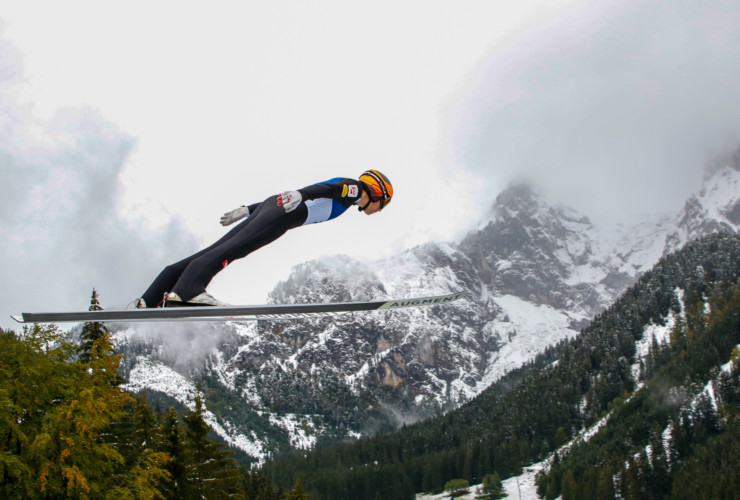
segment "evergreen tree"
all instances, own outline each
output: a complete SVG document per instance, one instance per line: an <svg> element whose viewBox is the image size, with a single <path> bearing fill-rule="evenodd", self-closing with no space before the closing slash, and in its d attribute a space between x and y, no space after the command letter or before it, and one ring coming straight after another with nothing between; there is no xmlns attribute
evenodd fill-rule
<svg viewBox="0 0 740 500"><path fill-rule="evenodd" d="M166 465L166 469L170 475L171 480L166 489L169 498L184 498L184 493L187 483L187 465L190 460L185 441L184 431L179 422L179 418L174 407L171 407L166 413L158 430L159 447L163 452L167 453L170 459Z"/></svg>
<svg viewBox="0 0 740 500"><path fill-rule="evenodd" d="M110 347L107 353L98 352L97 356L113 354L113 349L109 339L110 333L103 323L97 322L89 322L84 324L80 337L79 357L79 361L83 363L89 363L93 358L95 348L99 351L102 346ZM97 291L93 289L90 302L89 311L98 311L102 310L99 300Z"/></svg>
<svg viewBox="0 0 740 500"><path fill-rule="evenodd" d="M309 496L304 493L303 489L303 485L301 479L297 479L294 487L288 494L288 500L308 500Z"/></svg>
<svg viewBox="0 0 740 500"><path fill-rule="evenodd" d="M199 395L194 400L195 410L188 413L183 417L186 425L186 440L189 458L186 469L186 482L184 490L184 498L243 498L242 481L239 471L229 451L225 449L223 444L214 442L207 439L207 435L210 429L204 418L203 402Z"/></svg>
<svg viewBox="0 0 740 500"><path fill-rule="evenodd" d="M165 453L157 452L146 448L138 457L135 463L119 483L106 493L105 498L113 500L147 500L160 499L165 500L166 485L171 481L171 475L166 471L166 466L169 461L169 456Z"/></svg>
<svg viewBox="0 0 740 500"><path fill-rule="evenodd" d="M141 453L148 449L162 452L158 437L158 423L148 403L145 390L137 395L132 403L127 404L123 417L112 424L105 438L107 442L113 442L129 466L135 463Z"/></svg>
<svg viewBox="0 0 740 500"><path fill-rule="evenodd" d="M269 481L265 475L258 471L250 471L242 466L241 473L244 479L244 489L247 500L284 500L285 496L282 489L273 486Z"/></svg>
<svg viewBox="0 0 740 500"><path fill-rule="evenodd" d="M133 412L132 419L135 425L135 429L134 436L136 445L141 448L153 448L158 445L157 441L159 424L148 402L146 389L136 396L136 400L133 406Z"/></svg>

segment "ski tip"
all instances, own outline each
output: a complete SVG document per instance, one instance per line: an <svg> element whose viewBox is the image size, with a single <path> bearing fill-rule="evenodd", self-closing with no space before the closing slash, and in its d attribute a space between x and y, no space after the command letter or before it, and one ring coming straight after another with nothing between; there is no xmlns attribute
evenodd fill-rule
<svg viewBox="0 0 740 500"><path fill-rule="evenodd" d="M11 315L11 318L17 322L20 323L25 323L25 322L22 315Z"/></svg>

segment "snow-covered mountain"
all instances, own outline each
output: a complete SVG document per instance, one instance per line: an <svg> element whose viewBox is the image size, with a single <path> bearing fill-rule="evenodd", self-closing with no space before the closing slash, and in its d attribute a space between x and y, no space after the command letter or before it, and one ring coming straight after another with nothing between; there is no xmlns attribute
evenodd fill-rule
<svg viewBox="0 0 740 500"><path fill-rule="evenodd" d="M740 226L740 148L732 153L718 159L707 167L701 189L687 200L683 209L673 221L673 225L666 239L666 252L669 253L681 247L688 241L716 231L725 231L736 232Z"/></svg>
<svg viewBox="0 0 740 500"><path fill-rule="evenodd" d="M516 184L503 191L476 229L459 242L431 242L382 261L363 263L342 255L300 264L287 281L278 284L269 297L273 303L331 302L420 296L468 290L469 298L449 305L389 312L356 313L286 322L232 323L204 326L148 326L146 330L120 330L119 335L131 388L158 392L184 405L199 382L216 431L228 442L260 461L272 451L312 446L319 439L340 439L405 423L452 408L480 393L501 376L557 342L573 336L665 254L680 248L687 241L720 230L736 232L740 229L740 149L708 167L701 188L674 217L657 216L607 231L594 226L585 215L547 202L531 185Z"/></svg>

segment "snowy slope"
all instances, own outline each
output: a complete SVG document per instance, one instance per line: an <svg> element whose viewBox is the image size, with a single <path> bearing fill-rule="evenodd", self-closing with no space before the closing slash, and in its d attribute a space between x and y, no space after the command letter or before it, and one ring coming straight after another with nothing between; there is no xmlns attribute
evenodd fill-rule
<svg viewBox="0 0 740 500"><path fill-rule="evenodd" d="M193 382L172 369L147 357L143 357L138 359L135 367L130 374L128 383L122 387L132 392L137 392L144 390L161 392L167 394L186 407L191 411L195 410L194 398L199 395L203 399L203 394L199 392ZM209 426L228 444L256 458L264 459L266 455L263 442L253 433L246 435L233 428L228 422L220 422L212 412L206 410L204 419Z"/></svg>

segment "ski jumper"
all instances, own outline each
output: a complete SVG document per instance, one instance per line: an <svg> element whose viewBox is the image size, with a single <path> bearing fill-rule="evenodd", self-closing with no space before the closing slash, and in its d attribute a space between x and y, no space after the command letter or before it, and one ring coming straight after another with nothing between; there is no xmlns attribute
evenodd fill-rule
<svg viewBox="0 0 740 500"><path fill-rule="evenodd" d="M166 267L157 277L142 296L146 303L154 305L161 303L166 293L174 292L186 301L205 291L212 278L232 261L242 258L256 250L274 241L291 229L301 226L333 219L344 213L348 208L359 201L364 185L362 181L346 178L335 178L297 190L302 195L302 201L296 209L287 213L283 207L277 205L277 195L269 197L265 201L249 206L249 216L212 245L180 261Z"/></svg>

